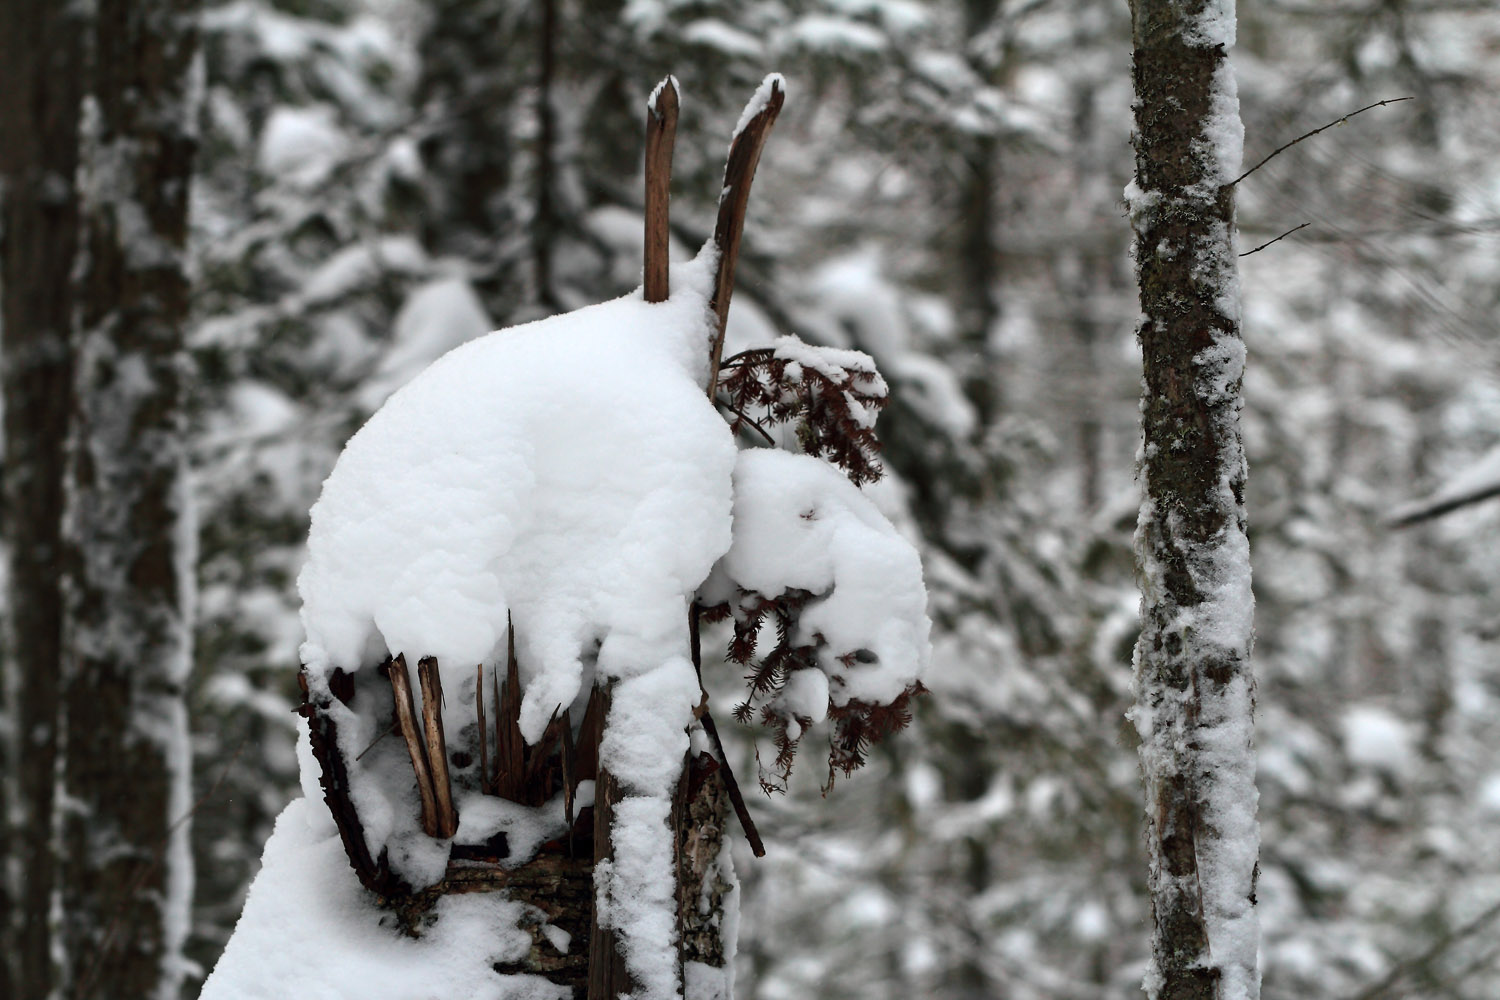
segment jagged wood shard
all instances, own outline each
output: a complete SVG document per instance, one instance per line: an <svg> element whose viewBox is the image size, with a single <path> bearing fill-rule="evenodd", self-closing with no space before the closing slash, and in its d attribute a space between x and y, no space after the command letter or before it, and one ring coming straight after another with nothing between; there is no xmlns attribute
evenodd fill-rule
<svg viewBox="0 0 1500 1000"><path fill-rule="evenodd" d="M488 755L488 735L485 714L485 703L486 693L484 683L484 668L482 663L477 668L475 695L477 733L479 748L479 770L481 791L486 794L493 794L493 786L490 775Z"/></svg>
<svg viewBox="0 0 1500 1000"><path fill-rule="evenodd" d="M415 774L421 807L421 823L423 831L429 836L440 837L437 804L422 738L417 728L415 707L404 654L400 654L383 664L383 669L392 689L397 720L408 749Z"/></svg>
<svg viewBox="0 0 1500 1000"><path fill-rule="evenodd" d="M444 839L453 837L457 830L458 819L452 796L452 789L441 710L443 702L441 682L437 660L432 657L425 657L417 664L423 701L422 712L425 736L425 745L435 802L437 836Z"/></svg>
<svg viewBox="0 0 1500 1000"><path fill-rule="evenodd" d="M784 104L785 94L779 76L770 80L770 93L764 105L749 119L735 136L730 146L713 240L718 252L714 289L710 305L716 316L717 326L711 350L708 392L711 398L715 395L735 272L745 221L751 184L769 133Z"/></svg>
<svg viewBox="0 0 1500 1000"><path fill-rule="evenodd" d="M645 218L643 287L645 302L664 302L669 296L669 198L670 174L679 107L679 96L675 78L668 76L657 87L648 106L645 164Z"/></svg>

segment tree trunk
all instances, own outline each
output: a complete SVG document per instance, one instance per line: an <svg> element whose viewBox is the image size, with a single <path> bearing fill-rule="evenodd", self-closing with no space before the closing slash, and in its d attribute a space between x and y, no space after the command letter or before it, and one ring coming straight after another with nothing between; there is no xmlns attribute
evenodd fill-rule
<svg viewBox="0 0 1500 1000"><path fill-rule="evenodd" d="M80 92L78 6L61 3L0 3L0 211L0 373L4 402L4 453L3 530L7 545L8 578L4 658L0 663L0 698L9 725L0 752L0 854L15 882L0 879L0 996L46 997L53 987L50 910L55 874L52 839L62 595L59 583L59 535L71 376L68 335L71 319L70 281L76 245L77 200L74 184Z"/></svg>
<svg viewBox="0 0 1500 1000"><path fill-rule="evenodd" d="M86 37L92 49L80 134L79 262L75 273L74 400L63 538L66 580L60 793L70 805L60 822L59 878L62 946L70 970L66 994L76 998L177 997L192 881L187 838L189 752L183 691L191 661L191 603L194 548L185 463L184 332L189 302L184 260L189 180L196 137L190 71L196 47L195 0L99 0Z"/></svg>
<svg viewBox="0 0 1500 1000"><path fill-rule="evenodd" d="M1144 362L1142 504L1136 542L1143 591L1141 635L1136 648L1134 720L1141 734L1147 808L1149 880L1155 923L1146 992L1154 1000L1249 1000L1259 995L1254 897L1258 837L1255 818L1249 562L1243 494L1246 470L1238 423L1245 346L1240 338L1233 186L1239 168L1241 127L1227 50L1234 36L1233 0L1133 0L1136 175L1129 194L1143 316L1139 332Z"/></svg>

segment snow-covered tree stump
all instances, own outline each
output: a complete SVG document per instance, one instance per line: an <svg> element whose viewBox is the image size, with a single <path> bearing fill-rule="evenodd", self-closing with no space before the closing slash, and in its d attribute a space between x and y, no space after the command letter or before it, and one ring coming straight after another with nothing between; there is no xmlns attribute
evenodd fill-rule
<svg viewBox="0 0 1500 1000"><path fill-rule="evenodd" d="M315 981L337 997L496 996L727 1000L732 993L737 891L725 827L732 809L761 853L703 693L699 621L735 618L731 658L750 668L750 695L735 713L772 727L777 757L760 782L783 781L805 731L831 718L830 768L853 770L870 742L903 725L928 657L929 624L918 554L857 487L878 475L872 426L886 389L867 355L812 347L791 337L721 362L720 355L750 180L784 95L779 75L766 78L734 133L715 236L693 262L667 267L665 194L676 102L675 82L666 80L649 101L645 288L634 295L483 337L452 352L394 395L349 442L313 510L303 594L304 787L326 803L332 823L297 803L277 826L243 920L203 996L278 995L275 983ZM802 454L737 446L739 431L791 423ZM268 944L295 932L289 922L335 946L291 967ZM759 626L775 622L777 644L757 657ZM349 862L330 873L332 843ZM359 971L337 973L345 956Z"/></svg>

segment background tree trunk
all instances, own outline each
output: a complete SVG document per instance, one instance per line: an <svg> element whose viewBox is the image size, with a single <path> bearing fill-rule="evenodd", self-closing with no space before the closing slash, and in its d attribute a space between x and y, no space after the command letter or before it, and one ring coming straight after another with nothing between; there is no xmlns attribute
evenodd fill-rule
<svg viewBox="0 0 1500 1000"><path fill-rule="evenodd" d="M1250 653L1251 602L1244 494L1246 468L1239 428L1244 351L1240 328L1233 183L1239 171L1241 130L1234 80L1226 58L1234 33L1234 0L1134 0L1133 14L1136 174L1129 196L1143 316L1139 332L1144 364L1142 503L1135 544L1142 587L1142 630L1135 653L1136 707L1146 789L1150 891L1155 922L1146 989L1152 999L1248 1000L1259 995L1254 885L1258 851Z"/></svg>
<svg viewBox="0 0 1500 1000"><path fill-rule="evenodd" d="M61 818L59 876L63 952L68 959L71 998L177 997L192 881L187 839L189 755L183 690L191 660L191 603L194 541L185 466L184 331L189 302L184 260L189 178L196 138L190 73L196 48L195 0L99 0L87 37L91 47L90 89L81 114L79 262L75 272L74 395L64 527L65 593L61 794L70 805Z"/></svg>
<svg viewBox="0 0 1500 1000"><path fill-rule="evenodd" d="M52 832L61 617L59 526L71 380L68 332L71 321L70 281L76 247L77 205L75 185L80 77L80 25L76 5L47 3L0 3L0 174L0 380L4 401L4 459L3 522L8 570L4 654L0 664L0 697L7 725L0 729L0 856L8 860L0 884L0 996L47 997L53 986L49 912L54 884Z"/></svg>

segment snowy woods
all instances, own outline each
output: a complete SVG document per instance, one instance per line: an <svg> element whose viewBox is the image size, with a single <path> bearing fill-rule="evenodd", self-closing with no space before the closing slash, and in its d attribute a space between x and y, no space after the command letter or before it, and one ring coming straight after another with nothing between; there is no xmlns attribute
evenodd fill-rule
<svg viewBox="0 0 1500 1000"><path fill-rule="evenodd" d="M1489 999L1500 993L1500 586L1500 393L1494 341L1500 15L1470 0L1044 0L535 0L18 0L0 3L0 393L3 397L4 632L0 637L0 997L558 996L903 998L1292 997ZM733 134L754 187L725 186Z"/></svg>

